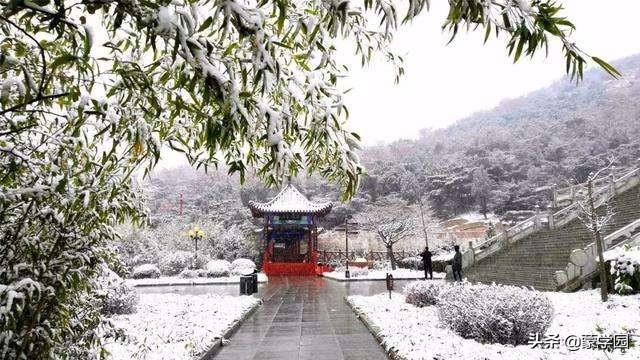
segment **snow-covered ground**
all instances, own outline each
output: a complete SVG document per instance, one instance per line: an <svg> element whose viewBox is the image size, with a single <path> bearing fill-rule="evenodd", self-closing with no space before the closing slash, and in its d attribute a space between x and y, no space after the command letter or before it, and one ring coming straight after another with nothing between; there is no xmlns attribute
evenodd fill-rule
<svg viewBox="0 0 640 360"><path fill-rule="evenodd" d="M258 303L259 299L249 296L223 296L211 294L197 296L172 294L141 294L136 313L128 315L117 315L110 318L117 328L122 328L128 336L128 340L109 343L106 349L111 353L114 360L127 360L131 359L150 360L185 360L194 359L204 354L213 345L215 338L220 338L227 329L245 313Z"/></svg>
<svg viewBox="0 0 640 360"><path fill-rule="evenodd" d="M127 279L126 283L131 286L135 287L140 286L161 286L184 285L202 285L225 284L240 283L240 276L235 276L211 278L202 277L194 278L182 278L175 276L165 276L167 277L138 279ZM263 273L258 273L258 283L264 283L268 282L268 277Z"/></svg>
<svg viewBox="0 0 640 360"><path fill-rule="evenodd" d="M436 306L430 306L421 308L405 303L403 295L394 292L391 300L386 293L373 296L351 296L347 299L357 312L364 314L373 327L377 328L386 350L393 349L404 359L445 360L463 359L468 360L550 360L615 359L628 360L640 358L640 347L635 347L623 355L619 350L606 354L602 351L582 349L570 352L563 342L569 335L597 335L596 326L604 328L604 334L623 334L622 328L640 329L640 295L628 296L612 295L610 301L601 303L598 291L592 290L574 293L545 293L554 305L555 313L553 322L546 335L559 334L562 343L558 349L533 349L529 345L513 346L497 344L483 344L470 339L465 339L439 324Z"/></svg>
<svg viewBox="0 0 640 360"><path fill-rule="evenodd" d="M345 271L335 271L322 273L322 276L332 279L342 281L377 280L386 280L386 273L391 273L395 280L408 279L424 279L424 271L407 269L385 270L376 270L370 269L367 274L357 275L359 276L353 276L348 279L345 278ZM443 273L438 273L434 272L433 274L434 278L444 278L445 274Z"/></svg>
<svg viewBox="0 0 640 360"><path fill-rule="evenodd" d="M485 216L478 212L468 212L458 216L458 218L461 218L466 220L470 222L480 221L485 222L491 222L495 224L499 221L499 217L493 213L487 213L486 219Z"/></svg>

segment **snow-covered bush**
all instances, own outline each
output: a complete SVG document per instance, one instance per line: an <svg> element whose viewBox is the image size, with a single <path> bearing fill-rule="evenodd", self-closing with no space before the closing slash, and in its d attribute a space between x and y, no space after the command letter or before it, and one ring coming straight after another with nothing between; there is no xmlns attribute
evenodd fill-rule
<svg viewBox="0 0 640 360"><path fill-rule="evenodd" d="M160 259L158 266L162 274L171 276L179 273L186 268L190 268L194 262L194 255L192 252L182 251L171 251L163 254Z"/></svg>
<svg viewBox="0 0 640 360"><path fill-rule="evenodd" d="M231 264L230 272L234 275L240 275L244 274L251 273L256 269L255 263L251 260L243 258L235 259Z"/></svg>
<svg viewBox="0 0 640 360"><path fill-rule="evenodd" d="M398 260L398 267L402 268L418 270L423 270L424 267L423 264L422 258L417 256L414 256L410 257L406 257L402 259Z"/></svg>
<svg viewBox="0 0 640 360"><path fill-rule="evenodd" d="M206 266L207 276L212 277L224 277L230 275L231 263L225 260L210 260Z"/></svg>
<svg viewBox="0 0 640 360"><path fill-rule="evenodd" d="M365 276L369 274L369 269L365 267L361 267L353 266L354 267L350 267L350 275L353 277L358 277Z"/></svg>
<svg viewBox="0 0 640 360"><path fill-rule="evenodd" d="M611 272L614 282L614 289L616 293L624 295L640 291L640 249L635 249L633 250L627 249L627 251L620 253L615 259L611 260Z"/></svg>
<svg viewBox="0 0 640 360"><path fill-rule="evenodd" d="M198 277L208 277L209 275L208 271L205 269L197 269L195 270Z"/></svg>
<svg viewBox="0 0 640 360"><path fill-rule="evenodd" d="M403 293L405 297L405 301L410 304L420 307L433 305L437 305L441 292L448 288L448 283L437 281L413 281L405 286L403 289Z"/></svg>
<svg viewBox="0 0 640 360"><path fill-rule="evenodd" d="M350 277L354 277L352 278L358 277L365 276L369 274L369 269L364 267L354 266L350 265L349 267ZM346 269L346 267L344 266L340 266L336 268L332 271L344 273Z"/></svg>
<svg viewBox="0 0 640 360"><path fill-rule="evenodd" d="M184 269L183 271L178 274L178 277L183 278L194 278L198 277L199 274L197 270L188 269Z"/></svg>
<svg viewBox="0 0 640 360"><path fill-rule="evenodd" d="M385 260L381 261L374 261L373 264L373 269L378 270L391 270L391 264L389 260Z"/></svg>
<svg viewBox="0 0 640 360"><path fill-rule="evenodd" d="M244 258L256 260L259 258L259 253L254 243L249 238L249 236L238 226L234 225L230 227L222 227L210 235L211 239L209 253L214 258L232 261L239 258Z"/></svg>
<svg viewBox="0 0 640 360"><path fill-rule="evenodd" d="M212 258L205 254L200 254L200 252L194 262L194 266L196 269L200 269L202 270L206 269L206 265L212 260Z"/></svg>
<svg viewBox="0 0 640 360"><path fill-rule="evenodd" d="M158 240L153 234L151 229L145 227L141 228L130 224L124 224L117 227L120 237L114 241L113 245L118 256L122 263L126 266L129 272L135 267L147 263L158 263L161 257L161 252Z"/></svg>
<svg viewBox="0 0 640 360"><path fill-rule="evenodd" d="M482 342L518 345L527 344L530 333L544 334L552 322L553 308L551 302L543 293L518 287L506 286L462 283L453 285L443 291L437 304L439 321L466 339L470 338Z"/></svg>
<svg viewBox="0 0 640 360"><path fill-rule="evenodd" d="M161 273L157 266L153 264L143 264L138 266L133 269L132 276L134 279L149 278L160 278Z"/></svg>
<svg viewBox="0 0 640 360"><path fill-rule="evenodd" d="M106 315L123 314L129 314L135 312L139 298L137 292L133 288L126 284L123 279L105 265L103 265L101 273L97 280L98 284L98 295L103 298L101 313Z"/></svg>

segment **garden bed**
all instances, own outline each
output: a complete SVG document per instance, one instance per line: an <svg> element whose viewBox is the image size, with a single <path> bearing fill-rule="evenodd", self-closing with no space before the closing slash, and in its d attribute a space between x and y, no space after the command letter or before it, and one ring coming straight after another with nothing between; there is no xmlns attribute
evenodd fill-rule
<svg viewBox="0 0 640 360"><path fill-rule="evenodd" d="M111 354L111 359L118 360L140 359L177 360L197 359L219 343L221 337L249 312L259 305L259 299L249 296L231 296L207 295L198 296L169 294L141 294L136 313L128 315L117 315L110 318L116 328L121 328L127 336L127 340L108 343L106 347Z"/></svg>
<svg viewBox="0 0 640 360"><path fill-rule="evenodd" d="M352 275L350 278L345 278L345 271L335 270L331 272L326 272L322 274L322 276L333 280L342 281L376 281L386 280L386 273L391 273L395 280L415 280L424 279L424 271L407 269L398 269L394 270L370 270L365 274L354 276L357 271L351 271ZM439 279L444 278L445 274L443 273L434 273L434 279Z"/></svg>
<svg viewBox="0 0 640 360"><path fill-rule="evenodd" d="M534 349L527 345L516 346L496 344L484 344L471 339L464 339L451 330L440 325L436 306L417 307L406 303L403 294L393 293L391 300L386 293L373 296L351 296L346 299L354 310L366 323L375 336L379 338L387 351L397 359L432 359L447 360L460 359L471 360L490 359L494 360L569 359L640 359L640 348L636 347L624 354L617 350L612 353L582 349L571 352L562 341L558 349ZM545 293L552 303L555 310L553 321L546 335L557 334L563 340L570 335L583 335L598 334L596 326L603 328L605 334L621 334L623 327L640 329L640 295L628 296L611 295L611 300L602 304L597 290L574 293Z"/></svg>
<svg viewBox="0 0 640 360"><path fill-rule="evenodd" d="M240 283L240 276L217 277L213 278L209 277L187 278L183 278L176 276L164 276L157 278L131 279L126 280L127 284L134 287L159 286L168 286L191 285L208 285L229 284ZM268 282L268 277L263 273L258 273L258 283L264 283Z"/></svg>

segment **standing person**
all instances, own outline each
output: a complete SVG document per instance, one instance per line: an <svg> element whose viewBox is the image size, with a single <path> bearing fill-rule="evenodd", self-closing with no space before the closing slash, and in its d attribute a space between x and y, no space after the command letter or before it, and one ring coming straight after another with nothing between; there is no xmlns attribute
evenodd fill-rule
<svg viewBox="0 0 640 360"><path fill-rule="evenodd" d="M425 247L425 250L420 254L422 258L424 271L425 273L425 279L426 281L428 275L431 280L433 279L432 262L432 253L430 252L428 247Z"/></svg>
<svg viewBox="0 0 640 360"><path fill-rule="evenodd" d="M455 245L454 247L455 253L453 258L452 267L452 273L454 281L462 281L462 277L461 273L462 269L462 254L461 254L459 245Z"/></svg>

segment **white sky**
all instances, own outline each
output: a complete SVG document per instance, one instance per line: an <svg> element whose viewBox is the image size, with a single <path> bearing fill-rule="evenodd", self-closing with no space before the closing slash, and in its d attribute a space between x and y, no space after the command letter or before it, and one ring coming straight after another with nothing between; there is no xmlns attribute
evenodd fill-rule
<svg viewBox="0 0 640 360"><path fill-rule="evenodd" d="M372 145L381 142L388 142L402 138L416 138L420 129L444 127L477 111L489 109L497 105L502 99L518 97L547 85L564 75L564 61L560 46L550 47L549 58L544 58L544 52L532 59L522 57L516 65L507 56L504 40L493 37L483 46L483 32L467 33L461 32L453 43L446 46L450 34L441 32L441 25L446 16L447 0L432 1L432 9L398 32L393 47L397 53L404 54L406 74L398 86L393 83L393 70L381 60L363 69L357 65L351 66L352 78L348 81L353 89L345 99L351 113L350 127L362 135L365 144ZM581 48L591 54L610 61L640 52L640 20L640 2L633 0L564 0L565 14L578 28L573 38Z"/></svg>

